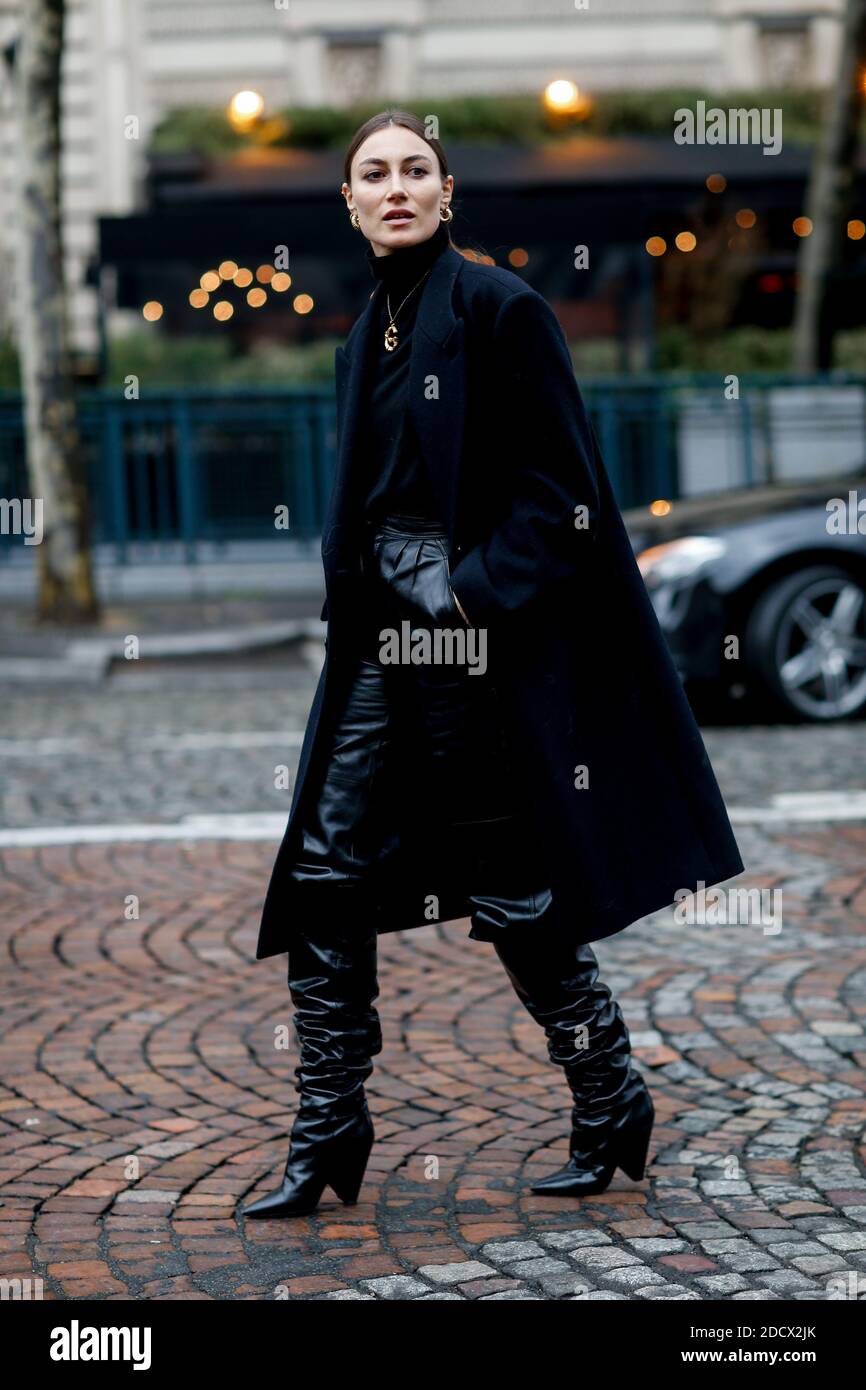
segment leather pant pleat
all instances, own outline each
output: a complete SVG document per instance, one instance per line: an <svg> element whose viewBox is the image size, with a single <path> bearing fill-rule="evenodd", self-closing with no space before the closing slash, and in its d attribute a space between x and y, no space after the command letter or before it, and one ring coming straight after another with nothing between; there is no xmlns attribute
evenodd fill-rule
<svg viewBox="0 0 866 1390"><path fill-rule="evenodd" d="M458 868L472 911L470 937L490 941L506 927L526 926L552 914L551 897L529 823L517 807L513 768L500 711L499 695L487 672L470 675L464 663L388 664L380 659L383 630L398 629L408 619L413 628L467 628L451 595L445 533L433 522L415 531L389 521L371 533L363 551L364 602L358 606L364 615L354 660L318 777L312 777L301 810L301 842L290 873L297 884L374 889L383 883L398 847L400 790L424 802L435 837L435 854Z"/></svg>

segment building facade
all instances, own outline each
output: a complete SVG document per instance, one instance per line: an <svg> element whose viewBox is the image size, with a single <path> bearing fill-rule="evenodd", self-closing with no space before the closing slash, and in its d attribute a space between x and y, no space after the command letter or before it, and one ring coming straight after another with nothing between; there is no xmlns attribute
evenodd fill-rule
<svg viewBox="0 0 866 1390"><path fill-rule="evenodd" d="M270 109L292 104L320 107L380 98L384 103L423 97L540 92L553 78L568 77L589 91L687 86L713 91L786 86L827 86L832 80L844 0L719 0L69 0L62 95L64 128L63 175L65 250L74 343L83 353L96 351L98 332L96 289L85 278L96 249L96 217L128 213L141 206L147 142L154 127L173 106L224 106L238 89L256 89ZM14 90L5 61L0 68L0 254L11 269L18 220L14 194L17 126ZM0 49L14 44L24 0L0 0ZM0 336L15 336L14 274L0 278Z"/></svg>

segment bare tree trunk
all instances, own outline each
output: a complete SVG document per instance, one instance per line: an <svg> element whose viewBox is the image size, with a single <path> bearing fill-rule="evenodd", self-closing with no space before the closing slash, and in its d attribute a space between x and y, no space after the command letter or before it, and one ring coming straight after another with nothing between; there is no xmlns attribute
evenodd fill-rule
<svg viewBox="0 0 866 1390"><path fill-rule="evenodd" d="M809 373L832 366L832 327L828 310L828 291L832 273L838 261L845 236L845 220L855 177L859 126L863 102L863 67L866 56L866 0L847 0L835 85L828 97L828 104L820 139L812 164L806 212L812 223L812 233L801 242L799 261L799 288L796 300L793 339L793 369Z"/></svg>
<svg viewBox="0 0 866 1390"><path fill-rule="evenodd" d="M87 503L68 335L61 220L61 122L60 99L65 0L27 0L21 8L21 35L15 59L16 93L20 119L19 338L29 481L34 497L42 499L43 539L36 549L38 571L38 616L42 621L92 622L100 615L92 577Z"/></svg>

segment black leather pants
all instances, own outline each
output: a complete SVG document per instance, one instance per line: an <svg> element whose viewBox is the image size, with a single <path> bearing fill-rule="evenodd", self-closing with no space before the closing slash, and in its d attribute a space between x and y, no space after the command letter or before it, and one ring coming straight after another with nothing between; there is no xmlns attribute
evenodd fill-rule
<svg viewBox="0 0 866 1390"><path fill-rule="evenodd" d="M381 656L384 629L467 629L451 594L447 557L447 535L437 522L391 516L368 535L363 552L365 595L358 607L367 625L358 635L358 654L325 759L322 779L301 812L302 838L291 876L302 884L335 890L371 888L386 871L394 847L384 830L396 815L390 780L399 760L415 758L412 781L430 809L436 854L446 855L470 890L471 938L493 942L505 930L538 928L552 921L553 906L530 826L515 801L513 770L499 712L497 692L486 670L470 673L479 649L468 649L466 662L386 663Z"/></svg>
<svg viewBox="0 0 866 1390"><path fill-rule="evenodd" d="M600 1166L631 1122L646 1086L631 1067L629 1035L620 1008L597 978L599 965L589 944L576 945L557 918L532 828L521 810L495 686L485 674L470 675L467 664L382 662L382 631L408 622L411 629L466 628L450 589L446 535L435 522L393 517L370 534L363 553L364 594L357 610L366 617L321 773L301 810L302 839L292 870L302 905L289 960L289 979L301 1052L296 1077L301 1100L282 1197L302 1191L316 1146L329 1146L337 1191L352 1190L361 1182L362 1160L333 1158L334 1144L363 1149L372 1133L363 1086L383 1045L377 1010L376 886L396 847L387 837L395 816L392 773L414 757L416 794L430 800L437 852L452 856L471 907L471 938L492 942L519 1000L546 1033L550 1060L563 1068L573 1095L571 1169L549 1179L553 1191L601 1190L609 1176Z"/></svg>

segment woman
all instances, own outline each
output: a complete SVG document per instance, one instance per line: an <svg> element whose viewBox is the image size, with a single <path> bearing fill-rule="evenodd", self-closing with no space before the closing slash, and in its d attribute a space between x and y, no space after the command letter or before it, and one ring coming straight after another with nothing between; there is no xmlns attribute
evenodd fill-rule
<svg viewBox="0 0 866 1390"><path fill-rule="evenodd" d="M347 152L342 190L353 226L364 236L375 289L337 357L338 462L322 539L328 625L325 660L306 731L288 824L265 901L256 958L289 951L289 985L300 1046L299 1101L282 1185L243 1211L249 1217L301 1216L315 1209L326 1184L346 1203L357 1198L374 1137L363 1087L382 1044L377 1011L376 937L383 932L470 916L470 938L492 943L520 1000L546 1032L549 1056L564 1069L573 1100L568 1163L531 1189L558 1196L603 1192L618 1165L636 1181L643 1176L654 1113L647 1087L631 1065L628 1031L589 946L681 895L735 875L744 868L705 749L646 592L578 390L564 336L548 303L514 273L459 254L448 238L453 184L440 143L409 113L386 110L359 128Z"/></svg>

